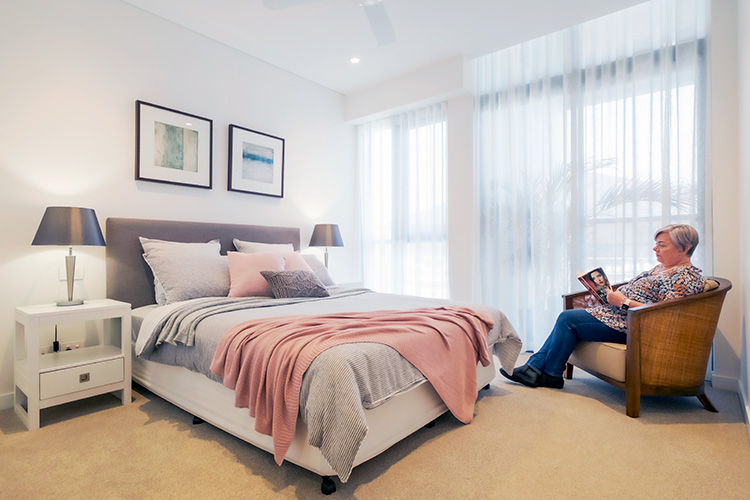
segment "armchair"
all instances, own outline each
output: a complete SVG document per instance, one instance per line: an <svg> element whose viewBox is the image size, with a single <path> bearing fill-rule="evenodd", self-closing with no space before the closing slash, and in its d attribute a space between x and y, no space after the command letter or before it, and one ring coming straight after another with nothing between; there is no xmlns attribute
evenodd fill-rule
<svg viewBox="0 0 750 500"><path fill-rule="evenodd" d="M625 391L626 415L635 418L640 414L640 395L685 396L696 396L707 411L718 412L704 392L704 381L713 339L724 299L732 284L727 279L707 277L710 285L705 292L673 300L631 308L628 312L628 324L627 345L602 342L579 342L567 363L566 378L572 379L574 365ZM589 291L563 295L564 309L587 307L590 303Z"/></svg>

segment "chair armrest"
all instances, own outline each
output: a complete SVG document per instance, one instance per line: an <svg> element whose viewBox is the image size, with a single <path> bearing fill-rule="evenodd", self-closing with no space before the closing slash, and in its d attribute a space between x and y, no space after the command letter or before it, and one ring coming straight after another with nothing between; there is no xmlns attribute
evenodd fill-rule
<svg viewBox="0 0 750 500"><path fill-rule="evenodd" d="M627 346L629 363L628 377L633 369L639 372L641 384L659 387L663 386L680 387L697 387L702 383L724 298L731 285L725 280L724 284L717 289L667 301L635 307L628 311L628 325Z"/></svg>

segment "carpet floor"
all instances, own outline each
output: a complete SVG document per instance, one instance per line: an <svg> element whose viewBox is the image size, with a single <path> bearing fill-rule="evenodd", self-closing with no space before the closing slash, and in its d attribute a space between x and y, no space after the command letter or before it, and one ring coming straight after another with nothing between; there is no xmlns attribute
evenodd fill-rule
<svg viewBox="0 0 750 500"><path fill-rule="evenodd" d="M719 413L706 412L696 398L642 397L641 417L635 420L624 415L624 393L578 370L563 390L525 388L498 376L477 400L474 423L464 426L448 413L438 419L435 427L422 429L368 462L356 467L348 483L336 482L337 492L329 498L384 499L709 499L750 499L750 441L737 394L706 388ZM207 424L192 425L192 416L136 385L133 404L124 407L110 394L43 410L41 430L29 433L11 409L0 411L0 497L7 499L322 499L319 477L290 463L277 466L271 456Z"/></svg>

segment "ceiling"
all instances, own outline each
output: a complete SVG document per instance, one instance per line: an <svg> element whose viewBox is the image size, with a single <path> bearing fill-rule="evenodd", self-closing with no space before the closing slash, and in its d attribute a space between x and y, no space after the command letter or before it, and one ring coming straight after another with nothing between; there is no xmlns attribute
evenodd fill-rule
<svg viewBox="0 0 750 500"><path fill-rule="evenodd" d="M379 45L369 24L365 8L358 3L369 0L122 0L128 3L330 89L346 95L428 66L458 57L470 58L496 51L639 3L644 0L381 0L395 35L395 41L386 45ZM349 61L355 55L362 61L355 65Z"/></svg>

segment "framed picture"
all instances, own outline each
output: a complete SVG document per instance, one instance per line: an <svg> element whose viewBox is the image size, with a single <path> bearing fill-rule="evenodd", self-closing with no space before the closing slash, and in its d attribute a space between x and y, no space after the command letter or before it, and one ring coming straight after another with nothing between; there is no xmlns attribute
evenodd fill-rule
<svg viewBox="0 0 750 500"><path fill-rule="evenodd" d="M141 101L136 101L136 166L135 179L210 189L212 185L212 144L213 122L209 119Z"/></svg>
<svg viewBox="0 0 750 500"><path fill-rule="evenodd" d="M229 125L229 163L228 190L283 198L284 164L284 157L285 139L248 129L235 125Z"/></svg>

